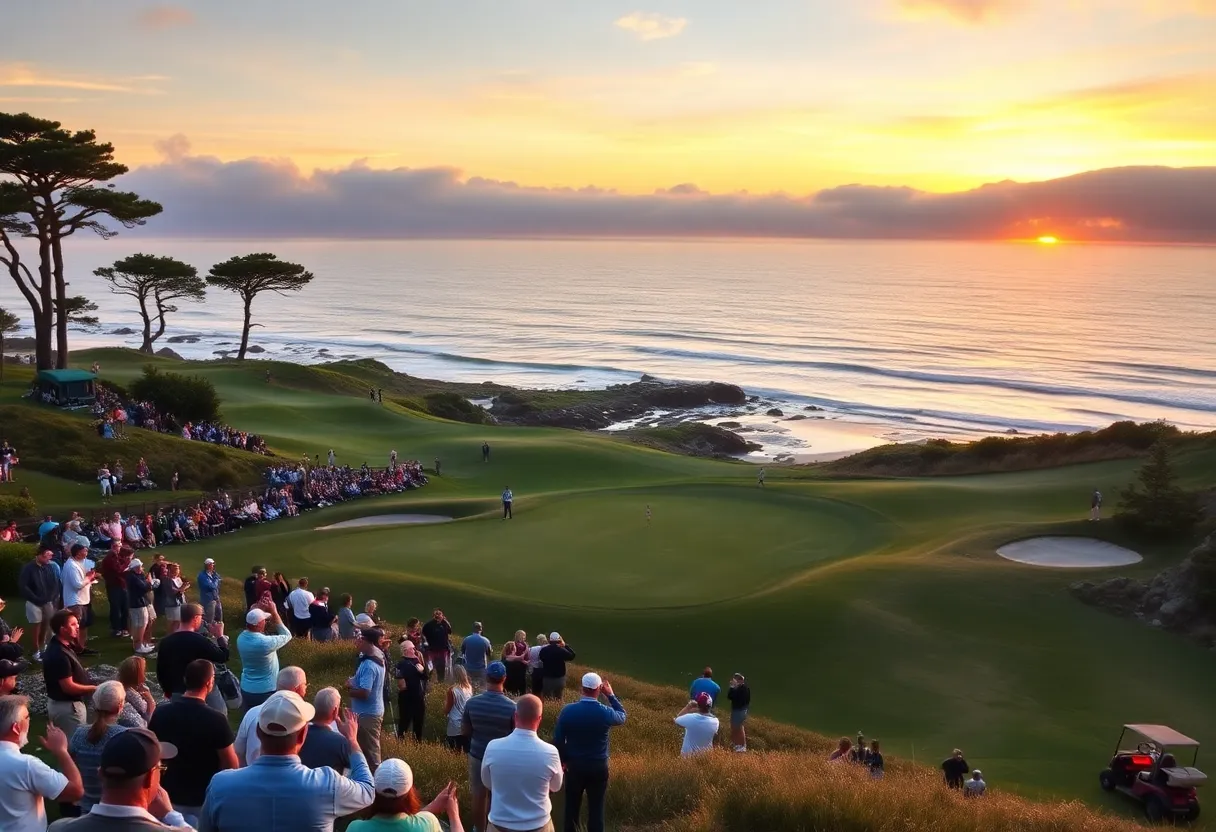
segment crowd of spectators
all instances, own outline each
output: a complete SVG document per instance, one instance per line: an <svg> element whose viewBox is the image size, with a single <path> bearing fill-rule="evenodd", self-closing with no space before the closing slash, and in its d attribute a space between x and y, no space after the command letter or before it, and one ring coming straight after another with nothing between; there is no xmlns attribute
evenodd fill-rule
<svg viewBox="0 0 1216 832"><path fill-rule="evenodd" d="M593 671L577 678L578 700L560 706L574 652L559 632L540 635L532 646L523 630L497 648L478 621L462 640L439 608L426 622L411 617L397 634L378 618L374 600L356 616L350 594L331 609L329 588L312 592L307 577L292 581L256 566L245 579L244 627L231 642L225 632L216 564L209 558L195 581L187 581L158 555L146 574L134 551L117 542L95 566L87 548L77 543L60 574L80 574L61 581L50 566L54 553L45 551L21 573L21 586L31 624L46 624L34 637L48 695L49 726L42 741L55 766L22 752L30 721L28 700L14 694L14 677L30 668L20 644L23 632L0 627L0 829L46 830L45 800L57 801L61 817L50 829L83 832L106 829L193 829L217 832L331 830L339 818L353 818L353 832L442 830L438 816L446 816L449 832L463 832L455 786L451 782L424 806L406 761L382 756L381 739L385 730L423 742L428 689L445 682L443 738L452 751L466 756L474 828L491 832L553 831L552 795L565 788L565 831L603 832L610 763L610 731L626 722L626 710L609 682ZM99 579L126 589L131 631L165 616L171 623L154 650L139 649L154 640L148 634L120 668L118 680L94 684L80 659L88 655L86 627L92 616L88 586ZM351 672L342 687L312 692L304 669L280 666L279 650L297 638L350 643ZM717 744L720 687L706 667L674 721L685 733L681 754L702 754ZM734 674L727 693L734 751L746 751L744 728L752 697L743 675ZM878 743L858 737L832 756L881 776L883 765ZM942 767L949 785L977 797L985 788L978 770L964 781L968 765L958 750ZM539 736L544 708L561 707L550 738ZM158 700L147 691L151 661L164 697ZM134 613L172 595L179 601L148 615ZM226 668L236 654L241 662L239 676ZM229 711L242 717L234 732Z"/></svg>
<svg viewBox="0 0 1216 832"><path fill-rule="evenodd" d="M194 422L178 420L170 414L161 413L153 403L145 401L125 401L111 388L98 383L93 409L97 432L105 438L122 438L129 426L158 432L176 434L185 439L223 445L263 455L271 455L264 439L260 435L238 430L223 423L204 421Z"/></svg>

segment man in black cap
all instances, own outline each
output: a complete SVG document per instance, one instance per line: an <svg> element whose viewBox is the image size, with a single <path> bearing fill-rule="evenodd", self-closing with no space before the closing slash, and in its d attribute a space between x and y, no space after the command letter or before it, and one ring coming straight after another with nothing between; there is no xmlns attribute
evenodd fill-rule
<svg viewBox="0 0 1216 832"><path fill-rule="evenodd" d="M116 735L107 742L100 757L100 770L102 786L101 800L83 817L58 820L49 827L56 832L138 832L146 830L189 829L183 817L171 809L167 795L160 785L162 761L175 758L178 750L170 744L158 742L155 735L145 729L129 729Z"/></svg>
<svg viewBox="0 0 1216 832"><path fill-rule="evenodd" d="M14 693L17 685L18 676L29 669L30 663L23 659L14 660L0 659L0 696L6 696Z"/></svg>

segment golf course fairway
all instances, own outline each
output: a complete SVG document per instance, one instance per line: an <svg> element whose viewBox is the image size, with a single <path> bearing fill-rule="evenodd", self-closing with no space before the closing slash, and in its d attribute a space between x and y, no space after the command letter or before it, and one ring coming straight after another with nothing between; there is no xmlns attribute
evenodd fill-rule
<svg viewBox="0 0 1216 832"><path fill-rule="evenodd" d="M958 746L995 786L1034 796L1065 796L1125 812L1129 808L1099 790L1097 780L1124 722L1165 723L1216 748L1216 654L1174 635L1082 605L1066 592L1069 582L1125 575L1147 577L1182 558L1188 547L1127 542L1110 522L1084 522L1093 489L1115 496L1133 477L1137 461L1106 462L1019 473L911 480L831 480L808 468L768 468L767 488L757 488L754 466L669 455L602 435L552 429L475 426L415 414L389 399L382 406L334 380L339 373L260 362L184 363L154 358L158 366L204 376L215 382L227 423L262 435L285 461L334 450L339 464L384 466L391 449L428 467L440 457L443 473L420 491L356 501L167 552L192 575L211 556L225 577L240 580L254 563L377 602L394 622L442 607L460 632L479 619L496 645L521 628L530 634L560 630L583 664L661 684L684 686L708 664L722 677L744 672L753 691L753 712L836 736L864 733L882 740L885 753L936 764ZM1142 563L1110 570L1055 570L1004 561L994 550L1011 539L1076 533L1130 546L1145 557ZM131 352L107 350L73 355L74 366L101 361L103 379L129 384L149 359ZM453 523L315 530L344 520L383 514L439 515ZM1210 445L1178 455L1178 468L1189 486L1210 485L1216 457ZM66 506L86 492L43 476L31 486L40 505ZM515 493L514 520L502 520L497 496L508 484ZM3 402L11 405L29 380L4 381ZM481 461L481 442L492 445L491 461Z"/></svg>

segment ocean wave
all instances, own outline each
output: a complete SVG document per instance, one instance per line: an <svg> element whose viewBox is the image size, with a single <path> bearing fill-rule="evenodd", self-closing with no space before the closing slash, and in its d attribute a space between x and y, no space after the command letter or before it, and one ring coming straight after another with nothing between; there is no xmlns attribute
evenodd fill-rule
<svg viewBox="0 0 1216 832"><path fill-rule="evenodd" d="M1216 413L1216 399L1200 399L1125 391L1096 389L1003 377L946 373L890 368L849 362L811 361L768 358L738 353L728 353L645 347L636 347L636 351L644 354L709 361L822 370L943 385L978 386L1050 396L1068 396L1101 399L1195 411L1203 413Z"/></svg>

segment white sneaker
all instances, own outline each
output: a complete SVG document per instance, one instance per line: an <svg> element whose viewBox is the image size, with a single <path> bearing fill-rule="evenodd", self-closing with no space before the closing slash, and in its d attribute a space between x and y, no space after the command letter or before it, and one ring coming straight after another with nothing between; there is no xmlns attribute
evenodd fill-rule
<svg viewBox="0 0 1216 832"><path fill-rule="evenodd" d="M33 660L36 662L42 662L42 653L40 650L35 652L33 655Z"/></svg>
<svg viewBox="0 0 1216 832"><path fill-rule="evenodd" d="M733 747L735 752L746 752L746 746L741 745L737 745Z"/></svg>

